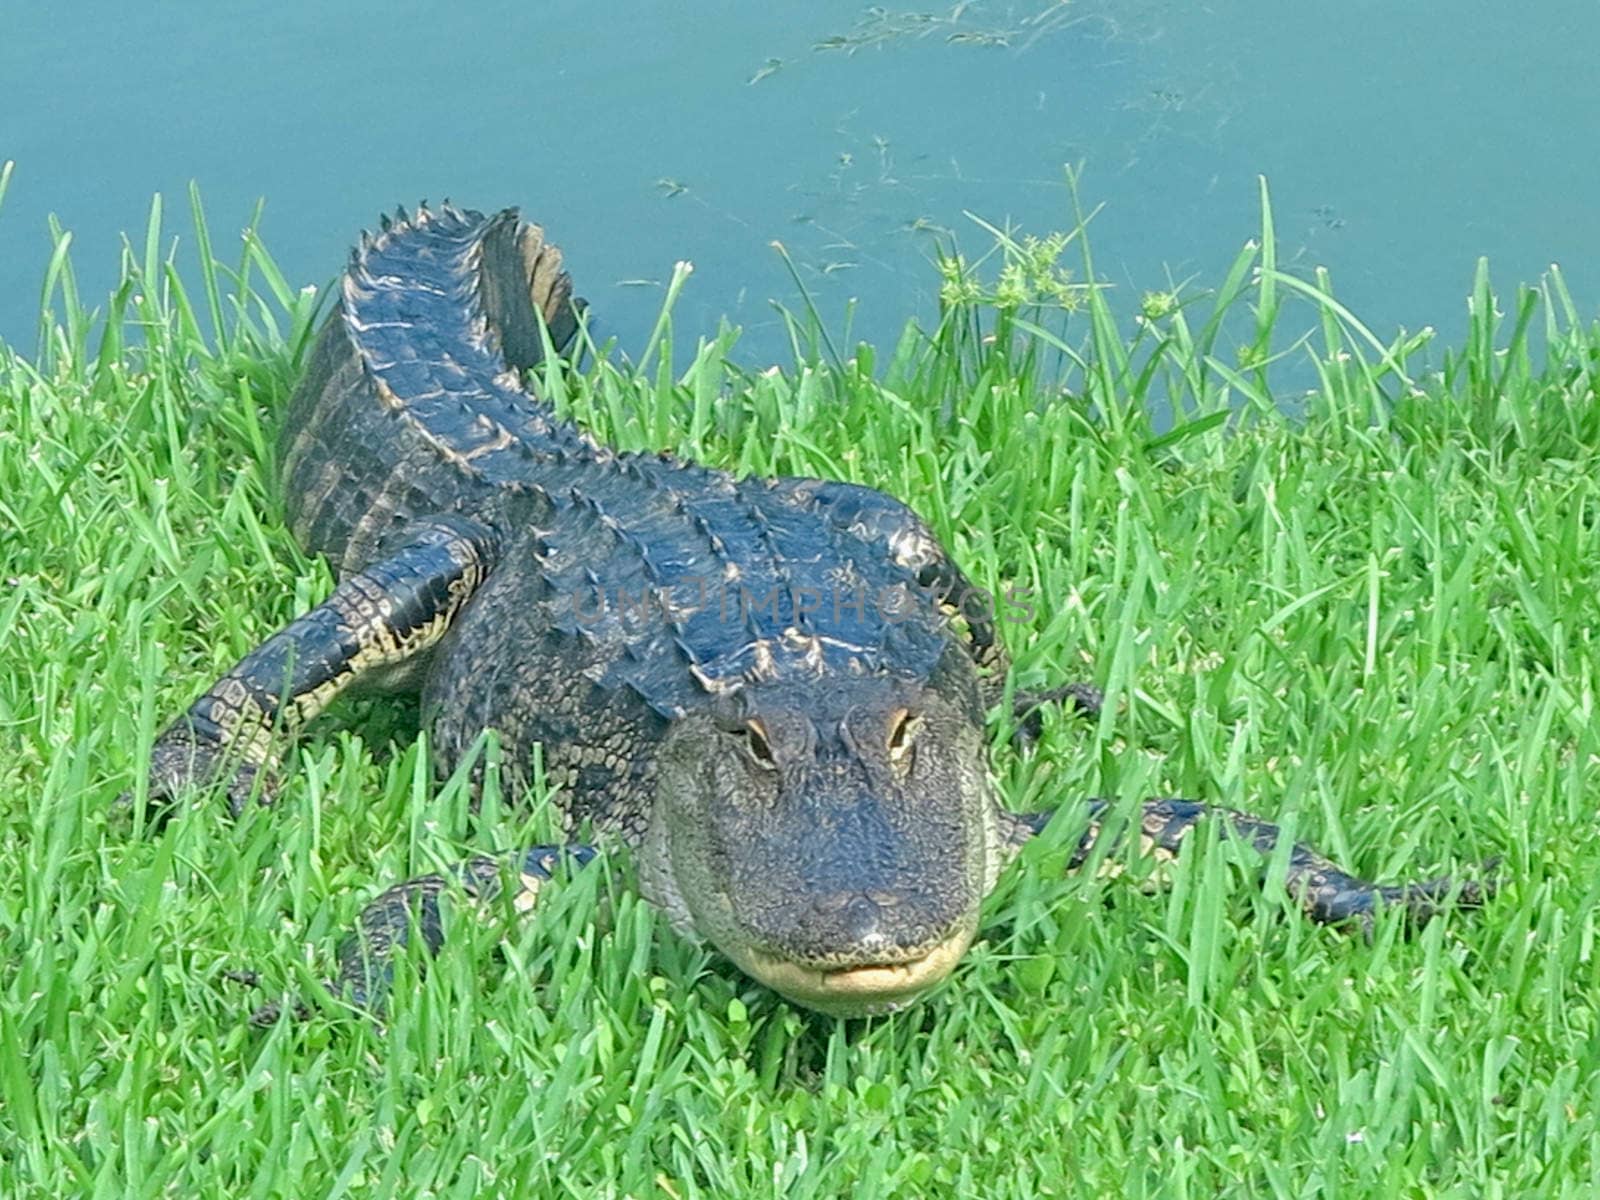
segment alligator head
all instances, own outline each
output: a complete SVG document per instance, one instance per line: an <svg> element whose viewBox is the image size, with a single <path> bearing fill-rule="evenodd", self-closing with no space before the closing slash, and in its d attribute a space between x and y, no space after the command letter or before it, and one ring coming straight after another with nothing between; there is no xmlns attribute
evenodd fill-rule
<svg viewBox="0 0 1600 1200"><path fill-rule="evenodd" d="M675 720L662 747L655 808L641 858L641 884L677 925L709 940L748 974L798 1004L843 1017L896 1010L946 977L974 938L981 901L1001 869L1004 843L987 766L985 730L970 659L953 644L930 679L895 674L823 675L802 684L791 678L724 689L708 707Z"/></svg>

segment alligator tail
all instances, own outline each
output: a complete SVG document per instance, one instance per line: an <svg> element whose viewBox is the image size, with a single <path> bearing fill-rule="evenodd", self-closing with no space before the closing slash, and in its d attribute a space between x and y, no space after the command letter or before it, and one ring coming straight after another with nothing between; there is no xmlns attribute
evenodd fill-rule
<svg viewBox="0 0 1600 1200"><path fill-rule="evenodd" d="M529 461L588 460L595 445L523 387L517 372L543 363L546 347L560 354L574 341L583 304L575 299L559 250L512 208L491 216L446 205L383 218L377 234L364 234L338 284L338 305L319 334L285 419L279 450L285 511L297 539L309 553L326 555L344 579L376 560L386 540L415 518L460 509L495 491L528 489Z"/></svg>
<svg viewBox="0 0 1600 1200"><path fill-rule="evenodd" d="M508 365L528 370L543 362L545 343L538 324L541 316L552 346L557 353L564 353L576 334L584 301L573 299L571 277L563 270L561 251L545 239L542 228L521 221L516 209L505 209L488 220L479 239L478 296L480 310L488 329L498 334L501 351ZM459 220L468 218L446 202L442 213Z"/></svg>

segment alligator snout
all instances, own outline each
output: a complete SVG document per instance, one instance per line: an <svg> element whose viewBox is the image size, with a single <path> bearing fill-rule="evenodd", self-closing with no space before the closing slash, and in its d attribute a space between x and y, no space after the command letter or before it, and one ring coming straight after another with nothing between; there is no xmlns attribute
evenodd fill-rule
<svg viewBox="0 0 1600 1200"><path fill-rule="evenodd" d="M947 977L972 941L976 921L910 892L874 888L829 890L813 896L809 903L790 907L780 927L770 926L732 956L747 973L796 1003L836 1016L860 1016L886 1013L902 1007Z"/></svg>
<svg viewBox="0 0 1600 1200"><path fill-rule="evenodd" d="M824 965L755 950L733 955L742 970L795 1003L833 1016L852 1017L886 1014L904 1007L947 977L970 945L975 929L965 923L940 941L914 950L886 944L883 958L865 958L847 965ZM857 947L864 950L872 945L874 934Z"/></svg>
<svg viewBox="0 0 1600 1200"><path fill-rule="evenodd" d="M870 892L856 890L836 892L815 898L812 905L815 916L825 922L832 924L850 941L875 952L879 947L892 958L893 940L887 929L886 911L900 905L902 898L899 894L877 890Z"/></svg>

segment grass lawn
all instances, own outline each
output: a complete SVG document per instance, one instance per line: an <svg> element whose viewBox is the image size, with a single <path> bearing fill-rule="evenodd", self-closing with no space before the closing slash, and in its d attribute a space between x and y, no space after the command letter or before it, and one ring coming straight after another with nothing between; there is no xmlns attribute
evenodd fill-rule
<svg viewBox="0 0 1600 1200"><path fill-rule="evenodd" d="M1451 915L1409 939L1391 914L1368 942L1310 925L1251 855L1214 835L1192 840L1161 891L1131 849L1113 851L1124 872L1063 873L1080 824L1064 812L989 898L981 940L942 990L894 1018L843 1023L797 1010L673 933L635 897L622 855L546 891L534 921L469 920L432 970L405 963L386 1031L331 1008L308 1022L253 1029L244 1018L264 997L223 977L249 966L271 996L313 990L338 936L378 886L471 851L551 840L551 817L491 793L475 819L460 780L437 786L405 704L347 702L294 752L280 805L231 823L215 801L159 829L113 801L140 778L153 733L244 652L331 590L330 574L292 544L274 497L273 438L317 300L282 279L252 235L218 266L197 206L182 239L189 291L173 275L158 208L98 326L74 290L64 247L51 264L48 330L38 350L0 347L0 1083L0 1196L635 1196L1593 1197L1600 1192L1600 1006L1596 564L1600 562L1600 333L1552 276L1498 302L1480 271L1467 344L1423 361L1424 336L1378 339L1330 297L1327 282L1279 273L1265 205L1261 235L1209 289L1140 298L1094 290L1082 240L1000 244L986 263L945 262L945 320L890 347L835 347L796 319L797 365L752 375L729 364L729 330L674 362L663 341L635 367L615 353L547 386L573 415L625 447L666 447L742 471L828 475L882 486L920 509L979 582L1036 589L1033 620L1006 628L1020 685L1092 678L1109 696L1098 724L1051 716L1036 752L1020 758L997 723L994 764L1011 808L1168 793L1218 801L1275 819L1369 878L1422 878L1503 856L1504 890L1482 913ZM1313 384L1309 394L1273 394L1286 367ZM583 246L567 247L582 289Z"/></svg>

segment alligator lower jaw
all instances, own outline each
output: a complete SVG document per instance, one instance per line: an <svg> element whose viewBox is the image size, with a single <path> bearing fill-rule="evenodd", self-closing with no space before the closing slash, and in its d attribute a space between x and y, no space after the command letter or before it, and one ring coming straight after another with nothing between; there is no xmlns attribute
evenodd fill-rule
<svg viewBox="0 0 1600 1200"><path fill-rule="evenodd" d="M804 965L749 950L739 957L738 965L748 974L796 1004L836 1017L858 1017L887 1014L902 1009L949 975L970 944L974 931L964 928L920 958L902 963L865 964L831 969Z"/></svg>

